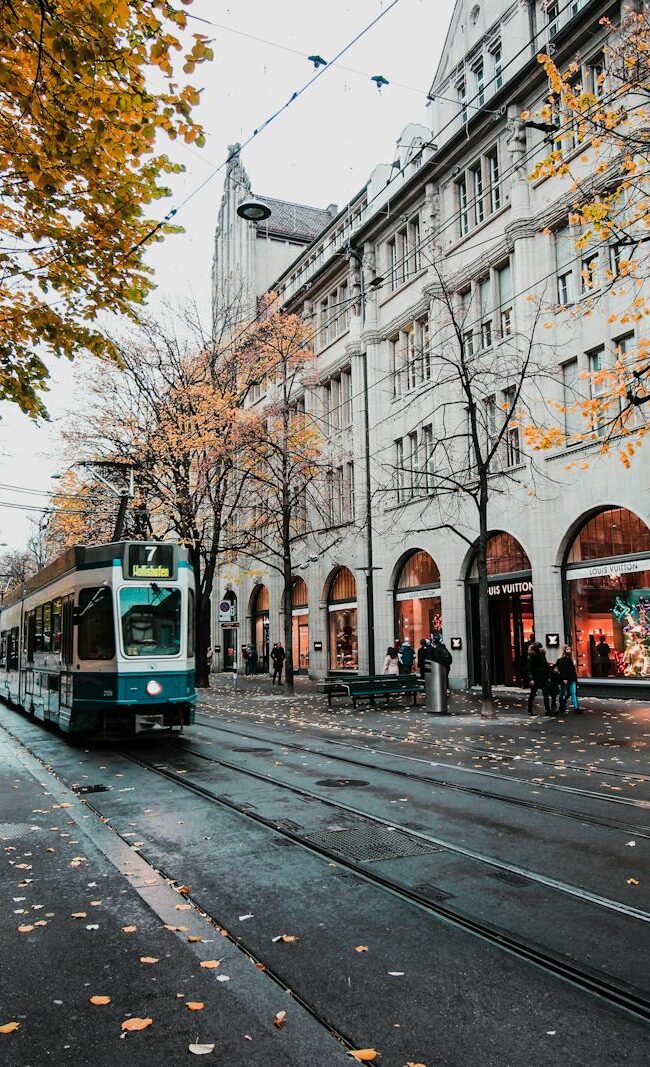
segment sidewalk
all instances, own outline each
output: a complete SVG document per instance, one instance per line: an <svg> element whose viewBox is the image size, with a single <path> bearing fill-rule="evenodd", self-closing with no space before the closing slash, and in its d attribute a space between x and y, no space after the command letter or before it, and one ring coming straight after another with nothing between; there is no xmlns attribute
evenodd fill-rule
<svg viewBox="0 0 650 1067"><path fill-rule="evenodd" d="M235 1067L255 1061L277 1065L334 1064L349 1062L342 1047L192 905L136 853L137 842L128 843L106 827L77 794L65 787L0 727L0 794L3 798L0 828L0 937L4 948L0 958L0 1063L5 1067L40 1067L48 1063L113 1067L122 1063L155 1067L194 1062L193 1044L215 1045L204 1062L227 1063ZM289 1023L281 1029L272 1024L277 1012L289 1010Z"/></svg>

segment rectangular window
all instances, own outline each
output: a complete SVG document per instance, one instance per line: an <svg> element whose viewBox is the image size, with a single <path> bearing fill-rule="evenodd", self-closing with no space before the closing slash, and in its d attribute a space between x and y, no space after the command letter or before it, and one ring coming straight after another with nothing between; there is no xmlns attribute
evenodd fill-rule
<svg viewBox="0 0 650 1067"><path fill-rule="evenodd" d="M78 605L78 655L80 660L109 660L115 658L115 638L113 608L111 590L106 586L80 589ZM151 588L132 587L132 590L122 590L123 592L132 591L137 594L141 593L146 597Z"/></svg>
<svg viewBox="0 0 650 1067"><path fill-rule="evenodd" d="M492 320L491 316L492 308L492 302L490 294L490 277L480 280L478 286L480 308L481 320L481 347L484 349L491 347L492 343Z"/></svg>
<svg viewBox="0 0 650 1067"><path fill-rule="evenodd" d="M344 484L343 507L343 521L348 522L354 520L354 466L352 462L347 462L344 468Z"/></svg>
<svg viewBox="0 0 650 1067"><path fill-rule="evenodd" d="M498 152L496 147L487 157L490 188L490 206L491 212L495 212L501 208L501 201L500 172L499 165Z"/></svg>
<svg viewBox="0 0 650 1067"><path fill-rule="evenodd" d="M195 593L193 589L188 589L188 608L187 631L187 654L188 658L193 657L195 652L195 627L196 623L195 610Z"/></svg>
<svg viewBox="0 0 650 1067"><path fill-rule="evenodd" d="M334 524L339 525L343 520L344 484L344 466L340 466L335 469L334 476Z"/></svg>
<svg viewBox="0 0 650 1067"><path fill-rule="evenodd" d="M557 230L555 234L555 251L558 288L558 302L562 305L567 305L572 303L574 299L573 282L573 266L576 254L575 242L567 225Z"/></svg>
<svg viewBox="0 0 650 1067"><path fill-rule="evenodd" d="M464 126L468 121L467 104L466 85L464 81L458 86L458 96L460 108L460 114L461 122Z"/></svg>
<svg viewBox="0 0 650 1067"><path fill-rule="evenodd" d="M581 295L587 295L595 290L598 286L598 253L594 252L588 255L583 255L581 259Z"/></svg>
<svg viewBox="0 0 650 1067"><path fill-rule="evenodd" d="M146 587L124 587L119 590L119 600L124 654L129 657L177 656L180 652L181 634L181 594L179 588L163 587L153 583Z"/></svg>
<svg viewBox="0 0 650 1067"><path fill-rule="evenodd" d="M35 638L34 649L38 652L43 650L43 606L41 605L35 609L34 615L35 625Z"/></svg>
<svg viewBox="0 0 650 1067"><path fill-rule="evenodd" d="M393 385L393 398L401 396L405 386L404 377L403 354L401 334L396 337L389 340L390 353L390 363Z"/></svg>
<svg viewBox="0 0 650 1067"><path fill-rule="evenodd" d="M461 236L466 235L469 231L469 220L468 199L466 178L464 177L458 181L457 186L458 208L459 212L460 232Z"/></svg>
<svg viewBox="0 0 650 1067"><path fill-rule="evenodd" d="M482 107L485 101L484 70L484 64L482 58L476 65L474 69L476 81L476 100L477 106Z"/></svg>
<svg viewBox="0 0 650 1067"><path fill-rule="evenodd" d="M419 382L423 383L431 380L431 360L429 330L429 322L428 317L420 320L416 323L416 357L418 362L419 372Z"/></svg>
<svg viewBox="0 0 650 1067"><path fill-rule="evenodd" d="M559 0L551 0L546 5L549 39L552 39L557 33L559 29L559 17L560 5Z"/></svg>
<svg viewBox="0 0 650 1067"><path fill-rule="evenodd" d="M503 83L502 68L502 49L500 44L492 51L493 61L493 75L495 90L501 89Z"/></svg>
<svg viewBox="0 0 650 1067"><path fill-rule="evenodd" d="M567 444L574 444L578 441L570 439L581 433L583 425L580 413L574 406L581 398L579 387L579 374L577 358L562 365L561 369L565 428L565 433L568 439Z"/></svg>
<svg viewBox="0 0 650 1067"><path fill-rule="evenodd" d="M474 353L474 334L471 329L463 332L463 352L465 357L471 357Z"/></svg>
<svg viewBox="0 0 650 1067"><path fill-rule="evenodd" d="M409 224L408 231L409 229L410 267L407 268L407 273L411 274L418 273L421 268L421 256L420 221L417 215Z"/></svg>
<svg viewBox="0 0 650 1067"><path fill-rule="evenodd" d="M407 479L407 485L408 495L411 496L418 493L419 489L419 466L418 437L417 432L408 434L409 449Z"/></svg>
<svg viewBox="0 0 650 1067"><path fill-rule="evenodd" d="M348 284L347 281L341 284L338 290L338 333L344 332L348 329L349 321L349 299Z"/></svg>
<svg viewBox="0 0 650 1067"><path fill-rule="evenodd" d="M415 346L415 331L413 325L409 325L402 333L401 337L404 350L406 373L407 390L415 389L417 385L418 356Z"/></svg>
<svg viewBox="0 0 650 1067"><path fill-rule="evenodd" d="M521 448L519 427L513 410L513 406L515 402L516 391L514 387L503 391L504 414L504 418L509 421L505 431L505 451L506 467L512 467L518 465L521 461Z"/></svg>
<svg viewBox="0 0 650 1067"><path fill-rule="evenodd" d="M49 602L43 606L43 641L42 648L44 652L49 652L51 648L52 608L51 602Z"/></svg>
<svg viewBox="0 0 650 1067"><path fill-rule="evenodd" d="M334 521L334 477L333 472L331 469L326 472L325 479L325 521L327 525L333 525Z"/></svg>
<svg viewBox="0 0 650 1067"><path fill-rule="evenodd" d="M602 98L604 94L605 76L605 62L603 54L601 53L589 62L587 66L586 77L586 85L587 91L591 93L598 99Z"/></svg>
<svg viewBox="0 0 650 1067"><path fill-rule="evenodd" d="M476 223L479 224L484 221L485 215L485 207L483 199L483 175L481 162L479 160L479 164L471 170L473 182L473 189L475 204L475 209Z"/></svg>
<svg viewBox="0 0 650 1067"><path fill-rule="evenodd" d="M404 443L402 438L395 440L395 483L396 495L398 503L402 501L404 494Z"/></svg>
<svg viewBox="0 0 650 1067"><path fill-rule="evenodd" d="M485 418L486 436L488 449L492 448L494 444L499 430L498 423L496 397L493 395L486 398L485 403ZM492 461L495 468L497 465L496 454Z"/></svg>
<svg viewBox="0 0 650 1067"><path fill-rule="evenodd" d="M499 305L499 326L502 338L512 334L512 286L511 267L509 262L502 267L497 269L496 276Z"/></svg>
<svg viewBox="0 0 650 1067"><path fill-rule="evenodd" d="M351 372L349 369L341 373L341 382L340 386L341 392L341 427L349 427L352 423L352 379Z"/></svg>
<svg viewBox="0 0 650 1067"><path fill-rule="evenodd" d="M330 385L331 409L331 425L333 430L339 430L341 423L340 392L341 383L339 378L332 378Z"/></svg>
<svg viewBox="0 0 650 1067"><path fill-rule="evenodd" d="M326 436L330 436L332 429L332 416L331 405L332 401L331 392L331 383L327 383L322 388L323 405L324 425L324 431Z"/></svg>
<svg viewBox="0 0 650 1067"><path fill-rule="evenodd" d="M592 399L598 401L607 391L608 386L606 381L600 376L600 372L604 371L606 366L604 346L600 346L588 353L588 365L590 376L590 391ZM594 416L594 426L600 437L605 433L609 412L597 411Z"/></svg>
<svg viewBox="0 0 650 1067"><path fill-rule="evenodd" d="M423 427L422 432L422 460L423 482L423 488L426 493L433 493L435 489L434 474L434 453L433 428L430 424Z"/></svg>
<svg viewBox="0 0 650 1067"><path fill-rule="evenodd" d="M61 648L62 616L62 598L57 598L52 603L52 635L51 650L56 653L60 652Z"/></svg>
<svg viewBox="0 0 650 1067"><path fill-rule="evenodd" d="M319 303L319 322L318 327L319 343L319 347L323 348L329 343L330 337L329 308L329 302L327 297Z"/></svg>

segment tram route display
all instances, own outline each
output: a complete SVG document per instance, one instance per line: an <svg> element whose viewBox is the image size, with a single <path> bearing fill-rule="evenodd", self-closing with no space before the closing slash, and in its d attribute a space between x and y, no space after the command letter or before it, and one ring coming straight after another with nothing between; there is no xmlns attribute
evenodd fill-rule
<svg viewBox="0 0 650 1067"><path fill-rule="evenodd" d="M140 733L159 728L178 729L194 721L195 690L194 579L185 547L170 543L121 542L106 545L72 548L6 597L0 611L0 700L23 709L39 720L53 722L66 732L104 735Z"/></svg>

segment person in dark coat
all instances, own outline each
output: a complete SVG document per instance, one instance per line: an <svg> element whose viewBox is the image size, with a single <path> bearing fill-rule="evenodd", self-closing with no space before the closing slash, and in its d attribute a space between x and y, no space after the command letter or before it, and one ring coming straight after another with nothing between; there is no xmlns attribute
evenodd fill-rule
<svg viewBox="0 0 650 1067"><path fill-rule="evenodd" d="M433 648L430 642L423 637L420 641L420 646L417 653L417 665L421 679L425 677L425 665L426 661L432 659L433 655Z"/></svg>
<svg viewBox="0 0 650 1067"><path fill-rule="evenodd" d="M544 702L545 714L551 715L549 696L549 680L550 668L544 651L540 643L536 643L530 646L527 666L529 680L528 715L533 714L533 705L537 691L541 690Z"/></svg>
<svg viewBox="0 0 650 1067"><path fill-rule="evenodd" d="M577 693L577 669L573 658L571 646L565 644L562 656L556 661L556 667L560 680L560 694L559 698L560 714L565 712L569 697L571 700L572 708L576 714L581 714Z"/></svg>
<svg viewBox="0 0 650 1067"><path fill-rule="evenodd" d="M556 664L549 664L549 675L548 686L551 714L556 716L558 707L558 698L561 691L561 681L558 669Z"/></svg>
<svg viewBox="0 0 650 1067"><path fill-rule="evenodd" d="M399 674L410 674L412 670L415 657L415 653L413 647L406 638L400 647L398 655L399 669Z"/></svg>
<svg viewBox="0 0 650 1067"><path fill-rule="evenodd" d="M452 655L445 645L440 635L436 635L434 638L431 657L434 661L440 663L444 668L446 673L447 689L449 686L449 678L450 670L453 660Z"/></svg>
<svg viewBox="0 0 650 1067"><path fill-rule="evenodd" d="M271 652L271 658L273 669L272 684L275 684L277 677L278 685L282 684L282 673L286 654L284 648L280 643L275 643Z"/></svg>
<svg viewBox="0 0 650 1067"><path fill-rule="evenodd" d="M595 649L595 654L598 671L599 676L605 678L609 676L611 666L610 657L610 646L608 645L604 634L601 634Z"/></svg>

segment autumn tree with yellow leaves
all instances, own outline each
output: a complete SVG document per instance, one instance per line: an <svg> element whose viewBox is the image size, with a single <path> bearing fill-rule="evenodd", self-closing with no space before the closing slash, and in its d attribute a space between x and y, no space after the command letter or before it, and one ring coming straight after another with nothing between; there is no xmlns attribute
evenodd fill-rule
<svg viewBox="0 0 650 1067"><path fill-rule="evenodd" d="M0 399L15 401L31 416L44 413L40 394L48 378L44 355L72 357L82 348L104 358L119 359L119 350L96 323L103 311L132 316L152 288L151 270L142 259L147 245L175 229L156 203L170 193L164 179L181 168L160 150L160 135L201 146L205 138L192 113L200 98L198 89L180 82L213 54L205 35L188 32L187 0L13 0L0 6Z"/></svg>
<svg viewBox="0 0 650 1067"><path fill-rule="evenodd" d="M608 38L598 59L590 63L588 77L578 59L561 70L547 53L538 57L549 80L549 94L542 108L532 116L526 112L522 117L548 129L553 149L538 163L530 177L567 179L574 201L567 219L582 265L581 286L584 298L571 310L558 305L549 310L575 317L599 312L607 298L607 323L637 330L634 342L618 347L610 363L583 377L590 379L585 395L570 406L583 420L583 431L570 439L597 442L603 453L615 448L626 467L650 428L643 409L650 400L650 341L639 336L639 326L650 314L648 283L650 268L650 21L646 5L630 2L622 5L620 21L600 20ZM558 425L527 427L527 441L533 448L542 449L567 444L568 437Z"/></svg>

